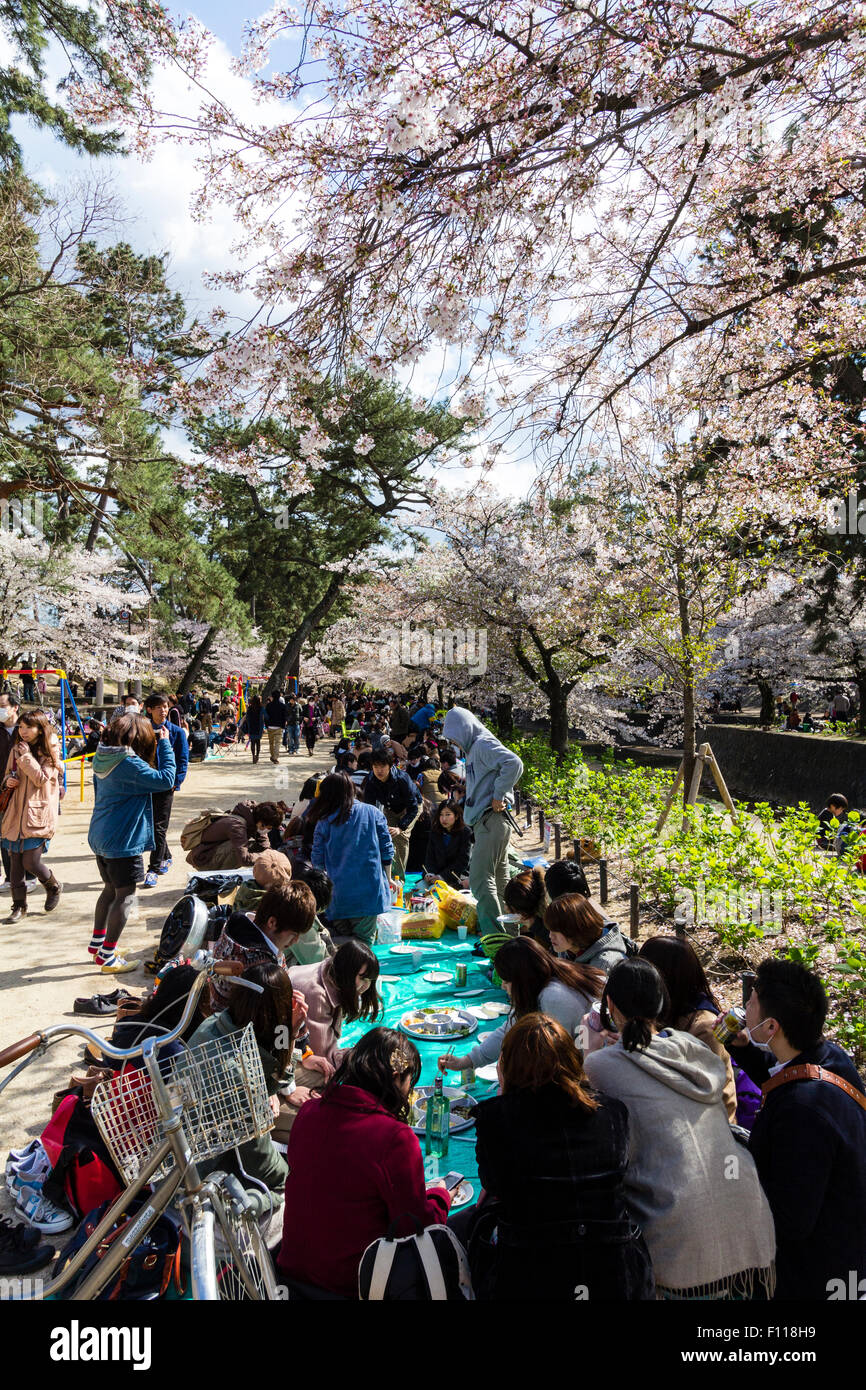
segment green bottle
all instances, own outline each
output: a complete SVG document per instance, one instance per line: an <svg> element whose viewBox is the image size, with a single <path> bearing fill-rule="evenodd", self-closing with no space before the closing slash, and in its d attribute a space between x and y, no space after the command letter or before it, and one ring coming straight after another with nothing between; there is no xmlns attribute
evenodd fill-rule
<svg viewBox="0 0 866 1390"><path fill-rule="evenodd" d="M425 1154L443 1158L448 1154L450 1132L450 1099L444 1094L442 1072L437 1072L432 1095L429 1096L426 1111L426 1129Z"/></svg>

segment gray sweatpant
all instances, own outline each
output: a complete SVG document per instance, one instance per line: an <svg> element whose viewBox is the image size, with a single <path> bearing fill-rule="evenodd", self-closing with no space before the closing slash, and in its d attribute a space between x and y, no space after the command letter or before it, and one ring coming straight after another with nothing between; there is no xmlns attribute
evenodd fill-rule
<svg viewBox="0 0 866 1390"><path fill-rule="evenodd" d="M469 875L470 890L477 901L479 937L501 931L497 917L504 913L503 896L508 877L508 855L511 827L503 812L489 810L472 826L475 842L471 852Z"/></svg>

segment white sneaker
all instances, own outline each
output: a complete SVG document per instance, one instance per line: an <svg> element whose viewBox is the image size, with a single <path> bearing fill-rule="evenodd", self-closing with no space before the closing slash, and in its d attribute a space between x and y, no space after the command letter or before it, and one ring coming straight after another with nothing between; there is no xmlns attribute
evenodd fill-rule
<svg viewBox="0 0 866 1390"><path fill-rule="evenodd" d="M21 1184L40 1185L52 1168L47 1154L39 1141L35 1141L37 1147L31 1152L26 1154L14 1167L7 1163L6 1174L6 1181L8 1189L14 1195L17 1183Z"/></svg>
<svg viewBox="0 0 866 1390"><path fill-rule="evenodd" d="M68 1230L75 1224L75 1219L71 1214L60 1209L44 1197L40 1188L28 1186L22 1183L15 1194L16 1208L33 1227L41 1231L52 1234L58 1234Z"/></svg>

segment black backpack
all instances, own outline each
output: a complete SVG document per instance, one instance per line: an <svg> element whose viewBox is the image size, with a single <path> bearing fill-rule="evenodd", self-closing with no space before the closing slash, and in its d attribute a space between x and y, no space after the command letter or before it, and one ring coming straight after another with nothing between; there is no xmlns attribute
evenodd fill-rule
<svg viewBox="0 0 866 1390"><path fill-rule="evenodd" d="M452 1230L443 1224L425 1228L415 1218L416 1234L396 1239L389 1233L371 1243L364 1252L359 1268L359 1298L363 1301L466 1301L474 1298L467 1254Z"/></svg>

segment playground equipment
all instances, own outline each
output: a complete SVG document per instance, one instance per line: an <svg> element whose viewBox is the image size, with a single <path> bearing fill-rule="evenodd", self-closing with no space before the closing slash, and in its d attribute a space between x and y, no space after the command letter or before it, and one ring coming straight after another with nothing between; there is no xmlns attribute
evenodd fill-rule
<svg viewBox="0 0 866 1390"><path fill-rule="evenodd" d="M66 731L66 700L68 696L77 723L82 727L82 718L78 710L76 702L71 690L65 671L59 668L7 668L2 670L2 678L4 682L9 675L16 675L33 677L50 674L59 676L60 697L61 745L62 759L66 759L67 746Z"/></svg>

